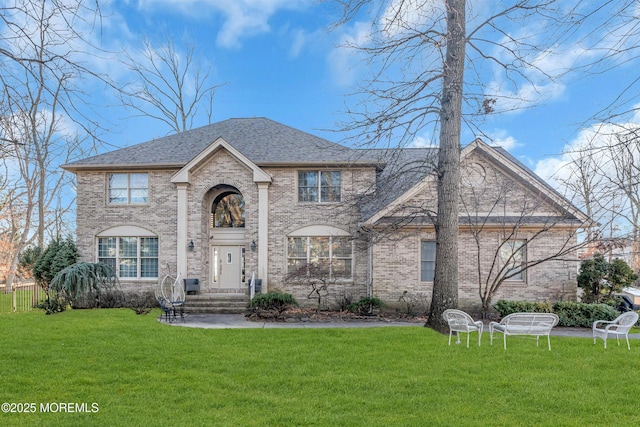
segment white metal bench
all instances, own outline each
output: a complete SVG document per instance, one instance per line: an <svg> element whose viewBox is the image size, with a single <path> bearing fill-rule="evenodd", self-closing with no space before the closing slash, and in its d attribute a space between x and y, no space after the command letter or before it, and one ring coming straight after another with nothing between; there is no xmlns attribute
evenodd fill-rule
<svg viewBox="0 0 640 427"><path fill-rule="evenodd" d="M538 346L540 336L547 336L549 350L551 350L550 343L550 334L553 327L556 326L559 320L558 316L552 313L513 313L506 316L499 322L490 322L489 326L490 334L490 344L492 345L494 331L503 333L504 348L506 351L506 335L528 335L536 337L536 346Z"/></svg>

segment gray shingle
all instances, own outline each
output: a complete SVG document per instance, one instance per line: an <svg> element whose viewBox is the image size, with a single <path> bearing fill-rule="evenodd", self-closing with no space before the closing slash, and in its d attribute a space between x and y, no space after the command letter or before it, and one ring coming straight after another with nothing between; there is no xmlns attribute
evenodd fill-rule
<svg viewBox="0 0 640 427"><path fill-rule="evenodd" d="M437 148L403 148L397 149L366 150L366 156L376 158L379 164L385 167L378 172L375 193L364 197L360 203L362 219L367 220L417 184L435 169Z"/></svg>
<svg viewBox="0 0 640 427"><path fill-rule="evenodd" d="M369 161L358 150L354 150L265 118L242 118L226 120L198 128L87 158L65 165L68 169L117 166L121 167L164 166L181 166L186 164L198 154L221 137L257 165L301 163L344 163Z"/></svg>

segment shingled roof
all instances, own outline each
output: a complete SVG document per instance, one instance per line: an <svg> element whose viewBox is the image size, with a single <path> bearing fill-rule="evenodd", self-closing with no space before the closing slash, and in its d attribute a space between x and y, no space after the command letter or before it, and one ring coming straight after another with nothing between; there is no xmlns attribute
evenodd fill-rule
<svg viewBox="0 0 640 427"><path fill-rule="evenodd" d="M66 169L74 171L83 169L125 167L182 167L219 138L223 139L257 165L262 166L271 165L302 164L371 163L373 159L363 156L362 150L354 150L266 118L233 118L191 130L142 143L80 160L63 166Z"/></svg>
<svg viewBox="0 0 640 427"><path fill-rule="evenodd" d="M435 169L437 148L390 148L388 149L376 149L366 150L366 156L377 158L380 165L384 165L384 169L380 167L377 175L375 191L364 196L360 202L360 208L363 220L367 220L386 206L417 184Z"/></svg>

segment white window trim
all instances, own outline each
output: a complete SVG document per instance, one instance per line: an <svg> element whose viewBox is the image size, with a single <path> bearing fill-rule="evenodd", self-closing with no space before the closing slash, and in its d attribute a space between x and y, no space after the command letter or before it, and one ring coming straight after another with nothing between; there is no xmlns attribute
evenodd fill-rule
<svg viewBox="0 0 640 427"><path fill-rule="evenodd" d="M325 205L334 204L338 204L342 202L343 198L342 170L338 169L301 169L296 171L296 194L297 202L303 204L321 204ZM321 173L324 172L340 172L340 201L322 201L322 184ZM318 201L301 201L299 191L300 187L299 174L301 172L313 172L317 173L318 177L318 188L317 186L318 194Z"/></svg>
<svg viewBox="0 0 640 427"><path fill-rule="evenodd" d="M426 238L428 239L421 239L419 240L418 261L418 270L419 282L422 283L433 283L433 280L422 280L422 246L423 242L431 242L436 243L435 239L430 239ZM435 273L435 257L434 259L434 275Z"/></svg>
<svg viewBox="0 0 640 427"><path fill-rule="evenodd" d="M118 172L112 171L106 173L105 179L106 185L106 202L108 206L148 206L151 199L150 194L149 173L145 171ZM131 202L131 196L130 175L134 174L143 174L147 175L147 202L143 203L135 203ZM127 186L126 190L127 194L127 201L123 203L117 203L111 202L111 197L110 176L113 175L127 175Z"/></svg>
<svg viewBox="0 0 640 427"><path fill-rule="evenodd" d="M140 277L141 271L141 238L154 238L158 239L158 246L160 243L158 236L150 231L140 227L134 226L116 226L103 231L99 233L95 236L95 259L97 263L100 258L109 258L107 257L99 257L99 238L116 238L116 263L115 272L117 277L120 278L119 259L120 259L119 250L119 239L123 237L132 237L137 239L137 252L136 256L137 264L137 270L136 277L125 277L121 280L140 281L157 281L158 277ZM160 272L159 252L158 254L158 271L157 275L159 276Z"/></svg>
<svg viewBox="0 0 640 427"><path fill-rule="evenodd" d="M523 250L523 255L522 266L526 266L528 254L527 251L528 243L526 239L511 239L502 242L499 250L501 250L506 244L511 243L521 243L519 250ZM527 271L528 270L524 269L520 271L521 277L513 277L504 279L504 282L513 283L527 283ZM504 267L504 261L501 256L499 256L500 262L500 268ZM501 273L505 275L512 270L506 270Z"/></svg>
<svg viewBox="0 0 640 427"><path fill-rule="evenodd" d="M321 227L329 227L331 226L313 226L309 227L306 227L286 236L285 246L287 249L285 270L289 275L289 261L290 259L288 251L288 240L290 237L305 238L307 239L307 247L306 260L308 264L310 260L310 252L311 248L308 240L313 237L325 237L329 238L331 242L333 237L350 237L352 236L342 230L336 229L340 231L340 234L301 234L301 230L308 230L315 229L315 227L319 227L315 230L323 229ZM332 270L332 263L330 263L330 278L338 282L352 282L353 280L355 253L355 242L350 240L351 250L350 277L334 277ZM331 243L329 247L329 261L334 260L332 255L333 249ZM339 260L348 258L342 257L336 257ZM336 227L331 227L333 229Z"/></svg>

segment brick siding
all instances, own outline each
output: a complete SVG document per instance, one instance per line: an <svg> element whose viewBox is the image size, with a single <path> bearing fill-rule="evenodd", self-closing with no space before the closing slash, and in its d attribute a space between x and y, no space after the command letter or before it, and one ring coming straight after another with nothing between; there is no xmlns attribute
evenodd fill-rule
<svg viewBox="0 0 640 427"><path fill-rule="evenodd" d="M316 300L308 298L309 286L286 282L287 266L287 235L303 227L322 225L338 227L354 236L353 279L330 286L324 306L335 306L347 300L355 301L367 295L369 280L368 244L361 240L359 230L360 216L356 204L351 202L359 194L369 191L376 176L375 168L342 169L342 204L298 203L297 198L297 168L263 168L274 179L268 188L269 206L268 268L269 289L290 292L304 306L315 306ZM81 260L96 261L96 234L115 226L126 225L142 227L159 236L160 276L168 269L176 272L177 242L177 191L170 178L177 170L149 171L149 204L142 206L108 205L107 200L107 173L86 171L77 172L77 242ZM247 276L257 269L257 253L250 252L250 243L258 238L258 190L251 171L225 150L218 150L192 171L188 191L188 215L187 240L195 243L195 251L187 253L188 277L198 277L204 290L209 286L210 212L215 195L211 188L223 184L233 186L241 192L245 201L245 222L244 237ZM371 247L373 260L372 273L373 295L381 298L391 305L401 305L400 300L408 295L428 302L433 284L420 282L420 241L435 239L434 230L428 226L394 231L393 238L383 238ZM526 282L505 282L493 298L540 300L569 298L575 295L575 274L577 261L553 261L531 268L526 275ZM502 170L494 167L482 158L474 157L473 161L481 163L487 172L483 188L462 187L462 198L479 213L495 209L494 201L498 196L507 201L500 212L518 213L536 201L539 212L553 212L552 207L530 196L523 183L514 184ZM460 273L459 298L461 308L477 308L480 304L476 263L477 249L471 232L462 229L459 244ZM556 230L527 246L527 256L531 259L556 250L563 242L564 234ZM416 212L415 206L436 211L435 184L431 183L402 206ZM500 231L495 230L482 233L482 270L484 276L500 241ZM156 280L122 281L126 288L153 288ZM470 210L461 208L461 215ZM528 238L526 233L519 238Z"/></svg>

